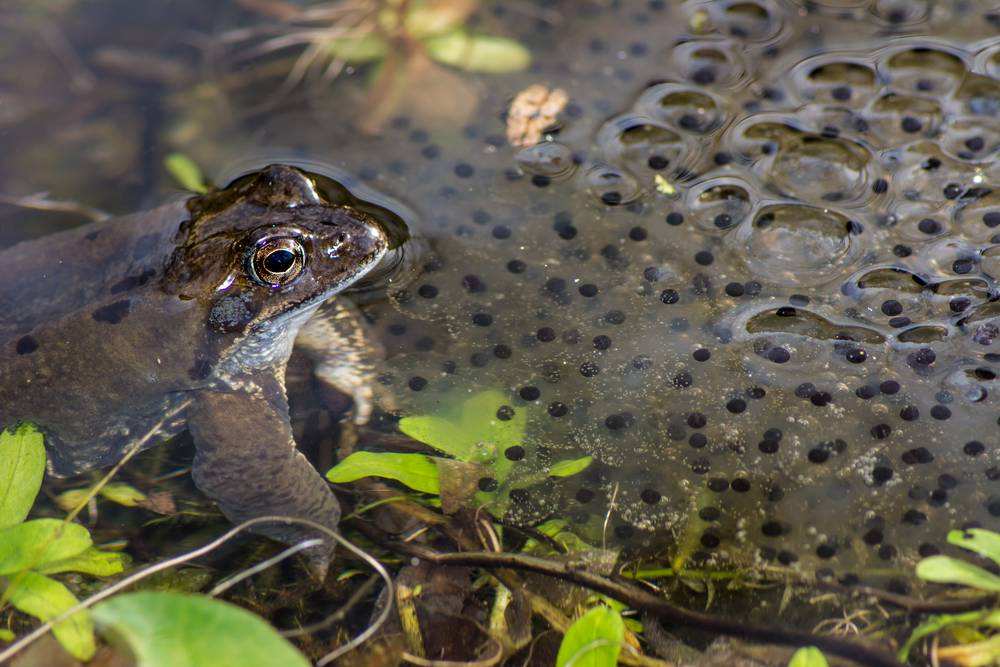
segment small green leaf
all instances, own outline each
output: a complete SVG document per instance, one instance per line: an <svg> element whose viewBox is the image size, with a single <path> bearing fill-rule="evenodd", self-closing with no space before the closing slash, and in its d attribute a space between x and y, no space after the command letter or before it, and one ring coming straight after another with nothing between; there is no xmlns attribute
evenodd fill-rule
<svg viewBox="0 0 1000 667"><path fill-rule="evenodd" d="M938 583L948 583L959 584L990 592L1000 592L1000 577L993 574L973 564L954 558L939 555L926 558L917 563L916 574L922 579Z"/></svg>
<svg viewBox="0 0 1000 667"><path fill-rule="evenodd" d="M472 455L474 443L470 439L469 434L463 431L460 426L446 419L433 415L419 415L401 418L398 429L406 435L430 446L437 450L463 461L469 461Z"/></svg>
<svg viewBox="0 0 1000 667"><path fill-rule="evenodd" d="M164 158L164 166L168 172L180 186L186 190L197 193L206 193L209 189L201 170L191 158L181 153L171 153Z"/></svg>
<svg viewBox="0 0 1000 667"><path fill-rule="evenodd" d="M77 604L79 600L61 583L48 577L32 572L23 572L10 579L5 595L10 604L22 612L35 617L45 622L60 615ZM53 634L59 642L72 656L84 662L90 659L95 651L95 642L92 619L86 610L81 610L53 626Z"/></svg>
<svg viewBox="0 0 1000 667"><path fill-rule="evenodd" d="M71 557L46 563L33 569L42 574L56 574L66 572L75 572L102 577L111 576L122 572L129 561L128 557L124 554L104 551L91 547L81 553Z"/></svg>
<svg viewBox="0 0 1000 667"><path fill-rule="evenodd" d="M381 477L395 480L417 491L435 495L440 494L440 482L437 468L432 457L421 454L382 453L361 451L353 453L328 471L326 476L329 481L336 483L348 483L367 477Z"/></svg>
<svg viewBox="0 0 1000 667"><path fill-rule="evenodd" d="M239 665L243 667L308 667L309 663L302 654L259 617L232 604L204 596L169 592L137 592L115 596L95 606L93 616L102 634L126 645L134 656L139 667L204 667L214 665Z"/></svg>
<svg viewBox="0 0 1000 667"><path fill-rule="evenodd" d="M108 483L100 489L99 494L103 497L122 506L131 507L135 507L147 499L146 495L137 489L125 483Z"/></svg>
<svg viewBox="0 0 1000 667"><path fill-rule="evenodd" d="M460 29L449 33L427 39L423 43L430 57L441 63L472 72L501 73L519 71L528 67L531 61L530 51L516 41L499 37L482 35L472 36Z"/></svg>
<svg viewBox="0 0 1000 667"><path fill-rule="evenodd" d="M93 544L87 529L80 525L55 519L36 519L0 530L0 575L10 574L73 557L83 552Z"/></svg>
<svg viewBox="0 0 1000 667"><path fill-rule="evenodd" d="M549 476L554 477L566 477L574 475L582 471L588 467L592 461L592 456L585 456L580 458L561 461L554 463L549 470Z"/></svg>
<svg viewBox="0 0 1000 667"><path fill-rule="evenodd" d="M4 628L0 628L0 642L8 643L14 641L16 635L11 631Z"/></svg>
<svg viewBox="0 0 1000 667"><path fill-rule="evenodd" d="M0 529L15 525L23 521L27 516L41 485L45 470L46 457L42 434L31 424L23 424L13 431L3 430L0 434Z"/></svg>
<svg viewBox="0 0 1000 667"><path fill-rule="evenodd" d="M360 64L383 59L388 51L388 46L384 39L372 31L359 35L334 38L325 43L326 49L330 56L344 61L349 64Z"/></svg>
<svg viewBox="0 0 1000 667"><path fill-rule="evenodd" d="M615 667L624 637L624 623L619 613L603 605L597 605L573 623L566 633L560 645L556 662L556 667Z"/></svg>
<svg viewBox="0 0 1000 667"><path fill-rule="evenodd" d="M983 557L990 559L1000 565L1000 534L985 529L973 528L968 530L956 530L950 531L947 537L948 542L952 544L974 552Z"/></svg>
<svg viewBox="0 0 1000 667"><path fill-rule="evenodd" d="M828 667L828 663L824 655L817 647L811 646L798 649L793 655L787 667Z"/></svg>
<svg viewBox="0 0 1000 667"><path fill-rule="evenodd" d="M458 407L439 414L407 417L400 420L399 429L403 433L461 461L492 465L494 478L501 484L505 481L512 467L513 463L501 454L511 446L523 444L527 421L526 407L515 409L509 419L500 420L497 416L498 410L508 402L503 394L496 390L487 390L476 394L462 401Z"/></svg>

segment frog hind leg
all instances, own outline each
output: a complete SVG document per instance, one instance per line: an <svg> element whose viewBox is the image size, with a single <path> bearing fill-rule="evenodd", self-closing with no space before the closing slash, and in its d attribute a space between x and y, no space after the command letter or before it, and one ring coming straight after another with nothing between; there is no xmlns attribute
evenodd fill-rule
<svg viewBox="0 0 1000 667"><path fill-rule="evenodd" d="M362 314L352 303L342 297L325 302L300 330L295 342L295 348L305 353L312 362L314 376L326 390L345 395L353 399L353 422L361 426L369 421L375 400L373 390L376 365L382 355L382 350L369 334ZM325 403L336 405L334 397L324 397Z"/></svg>
<svg viewBox="0 0 1000 667"><path fill-rule="evenodd" d="M289 422L287 402L283 384L272 376L260 377L249 376L225 389L198 391L187 422L197 448L192 473L196 486L217 503L227 518L236 523L264 516L275 515L306 519L336 531L341 507L326 481L297 449ZM304 551L316 576L324 578L332 556L334 541L320 532L298 524L265 523L252 530L287 544L295 544L307 539L320 538L324 543Z"/></svg>

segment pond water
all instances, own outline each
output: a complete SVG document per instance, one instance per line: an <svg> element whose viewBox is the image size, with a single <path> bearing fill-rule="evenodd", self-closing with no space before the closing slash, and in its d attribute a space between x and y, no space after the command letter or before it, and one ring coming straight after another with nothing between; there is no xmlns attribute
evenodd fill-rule
<svg viewBox="0 0 1000 667"><path fill-rule="evenodd" d="M376 389L379 408L368 430L394 432L399 418L447 413L480 395L483 423L524 422L519 444L480 456L482 493L514 523L563 519L589 543L621 546L648 557L714 566L785 566L906 585L917 559L943 550L949 528L998 525L1000 515L1000 192L1000 16L989 2L858 0L663 2L659 0L438 3L472 32L512 39L530 52L530 66L512 71L470 71L431 59L428 42L401 38L362 63L330 56L332 36L378 23L374 2L314 3L317 20L304 20L305 4L260 1L220 3L48 2L10 2L0 17L0 189L6 198L38 193L119 213L150 208L178 194L161 165L164 155L182 151L218 183L272 161L311 164L397 207L415 238L412 268L378 294L358 295L384 354ZM4 243L61 229L79 217L3 207L0 237ZM514 126L530 86L536 99L552 99L552 119L529 121L537 135ZM553 464L592 455L588 469L566 478L545 478ZM481 69L510 69L505 51Z"/></svg>

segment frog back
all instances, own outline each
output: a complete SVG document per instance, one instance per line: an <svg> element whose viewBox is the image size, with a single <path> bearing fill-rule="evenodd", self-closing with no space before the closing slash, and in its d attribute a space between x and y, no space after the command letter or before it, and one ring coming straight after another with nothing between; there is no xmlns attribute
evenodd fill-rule
<svg viewBox="0 0 1000 667"><path fill-rule="evenodd" d="M150 211L73 228L62 232L19 243L0 251L0 311L5 314L0 320L0 341L4 344L37 328L76 312L88 309L109 297L131 291L149 283L158 272L172 249L177 228L188 215L182 201ZM9 353L5 345L1 354Z"/></svg>

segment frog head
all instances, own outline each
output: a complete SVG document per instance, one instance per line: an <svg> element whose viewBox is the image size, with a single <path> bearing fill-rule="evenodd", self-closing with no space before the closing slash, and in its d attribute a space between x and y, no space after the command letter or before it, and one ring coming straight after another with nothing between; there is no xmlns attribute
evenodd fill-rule
<svg viewBox="0 0 1000 667"><path fill-rule="evenodd" d="M178 228L175 249L168 261L163 283L164 290L186 300L195 300L204 307L207 329L218 334L247 334L288 329L288 323L301 322L324 300L356 283L382 261L398 238L398 232L390 229L373 208L323 185L330 179L293 167L273 164L237 179L224 188L189 200L187 207L191 217Z"/></svg>

